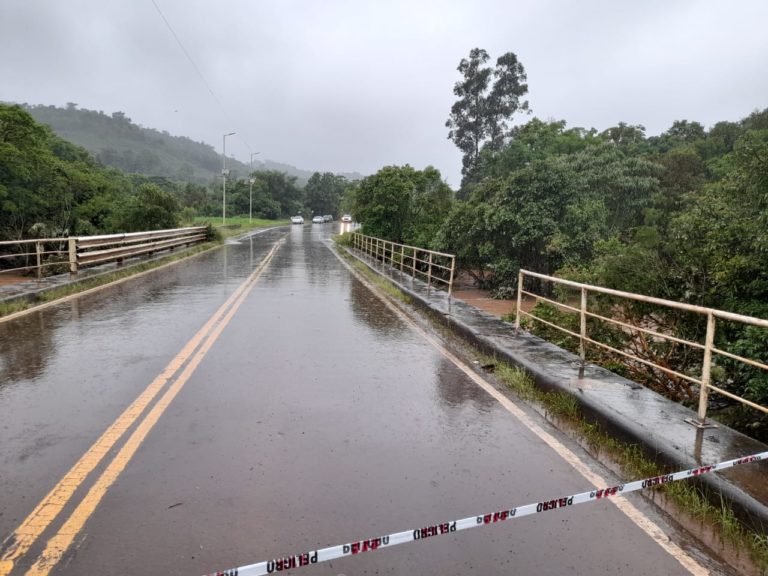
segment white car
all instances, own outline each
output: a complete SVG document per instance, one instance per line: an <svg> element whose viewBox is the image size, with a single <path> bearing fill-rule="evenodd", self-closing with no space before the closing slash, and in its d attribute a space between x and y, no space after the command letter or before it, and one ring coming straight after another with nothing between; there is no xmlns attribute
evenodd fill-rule
<svg viewBox="0 0 768 576"><path fill-rule="evenodd" d="M352 222L352 216L349 214L344 214L341 219L342 222L347 223Z"/></svg>
<svg viewBox="0 0 768 576"><path fill-rule="evenodd" d="M321 225L324 221L323 216L319 215L318 216L314 216L312 220L313 223L321 223Z"/></svg>
<svg viewBox="0 0 768 576"><path fill-rule="evenodd" d="M304 219L301 215L297 215L292 217L291 216L291 220L292 224L304 224Z"/></svg>

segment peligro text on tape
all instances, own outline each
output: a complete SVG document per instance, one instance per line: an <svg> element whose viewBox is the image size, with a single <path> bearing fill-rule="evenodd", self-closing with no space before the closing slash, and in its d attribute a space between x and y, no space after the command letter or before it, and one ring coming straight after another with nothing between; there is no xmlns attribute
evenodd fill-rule
<svg viewBox="0 0 768 576"><path fill-rule="evenodd" d="M254 576L265 575L305 566L437 536L453 533L458 531L584 503L591 502L706 474L740 465L768 459L768 452L760 453L711 465L648 478L614 486L538 502L447 522L436 524L366 540L362 540L288 556L213 573L208 576Z"/></svg>

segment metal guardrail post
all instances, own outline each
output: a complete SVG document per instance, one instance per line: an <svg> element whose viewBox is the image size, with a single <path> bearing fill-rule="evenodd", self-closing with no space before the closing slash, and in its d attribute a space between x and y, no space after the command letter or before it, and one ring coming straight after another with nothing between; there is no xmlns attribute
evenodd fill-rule
<svg viewBox="0 0 768 576"><path fill-rule="evenodd" d="M515 327L515 334L517 335L519 331L520 327L520 323L522 303L522 297L523 285L524 273L521 268L518 273L517 298L516 308Z"/></svg>
<svg viewBox="0 0 768 576"><path fill-rule="evenodd" d="M581 361L582 369L586 362L586 349L587 327L587 291L585 287L581 287L580 319L580 331L579 354Z"/></svg>
<svg viewBox="0 0 768 576"><path fill-rule="evenodd" d="M707 329L705 338L705 342L702 372L698 411L698 426L706 426L706 415L708 403L709 387L711 379L712 351L714 343L715 327L715 316L710 310L707 315Z"/></svg>
<svg viewBox="0 0 768 576"><path fill-rule="evenodd" d="M428 280L427 284L428 290L428 294L429 296L431 290L432 268L433 255L430 251L429 255L428 264L428 272L427 276Z"/></svg>
<svg viewBox="0 0 768 576"><path fill-rule="evenodd" d="M68 240L69 269L71 275L75 275L78 273L77 250L77 237L69 237Z"/></svg>
<svg viewBox="0 0 768 576"><path fill-rule="evenodd" d="M42 276L42 252L43 250L42 243L38 241L35 243L36 247L36 275L39 280Z"/></svg>
<svg viewBox="0 0 768 576"><path fill-rule="evenodd" d="M450 275L449 279L448 292L449 302L452 295L452 289L455 271L455 256L454 256L452 257L451 258L451 264Z"/></svg>
<svg viewBox="0 0 768 576"><path fill-rule="evenodd" d="M580 330L579 347L580 363L578 375L579 379L583 378L586 364L587 325L587 291L586 287L581 287L580 320Z"/></svg>
<svg viewBox="0 0 768 576"><path fill-rule="evenodd" d="M403 272L405 256L405 246L401 245L400 269L401 275Z"/></svg>

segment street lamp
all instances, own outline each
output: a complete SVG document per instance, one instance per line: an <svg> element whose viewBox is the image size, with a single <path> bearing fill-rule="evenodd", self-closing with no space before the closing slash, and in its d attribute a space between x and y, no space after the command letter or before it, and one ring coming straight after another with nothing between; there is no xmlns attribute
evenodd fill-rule
<svg viewBox="0 0 768 576"><path fill-rule="evenodd" d="M249 224L252 224L252 188L255 181L253 177L253 157L261 152L250 153L250 172L249 177L250 175L249 182L250 187L249 190Z"/></svg>
<svg viewBox="0 0 768 576"><path fill-rule="evenodd" d="M234 132L223 135L223 155L222 153L223 161L222 167L223 189L222 214L222 225L226 224L226 178L229 172L226 168L226 138L237 133Z"/></svg>

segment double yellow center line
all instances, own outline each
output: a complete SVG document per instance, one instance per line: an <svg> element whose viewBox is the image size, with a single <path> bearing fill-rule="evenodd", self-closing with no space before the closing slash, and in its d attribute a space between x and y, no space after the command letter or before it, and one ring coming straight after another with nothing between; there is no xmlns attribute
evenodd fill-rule
<svg viewBox="0 0 768 576"><path fill-rule="evenodd" d="M107 429L43 499L3 544L8 546L0 559L0 576L8 576L18 561L61 513L76 491L127 431L132 427L163 388L179 374L138 425L60 529L51 537L42 553L27 572L26 576L45 576L56 565L94 511L109 488L119 476L153 427L192 374L239 308L283 242L279 240L272 248L252 274L246 279L140 395Z"/></svg>

